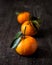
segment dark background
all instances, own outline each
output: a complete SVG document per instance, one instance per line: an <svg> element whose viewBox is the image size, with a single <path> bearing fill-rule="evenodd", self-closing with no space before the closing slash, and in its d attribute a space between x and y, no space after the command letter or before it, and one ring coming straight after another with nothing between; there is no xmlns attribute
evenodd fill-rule
<svg viewBox="0 0 52 65"><path fill-rule="evenodd" d="M0 0L0 65L52 65L52 0ZM30 14L33 14L35 16L39 16L41 18L42 22L40 29L36 37L36 39L37 39L39 43L37 44L39 44L39 48L37 50L35 54L29 57L24 57L19 55L14 51L16 50L12 50L10 47L12 41L16 33L20 30L19 28L20 26L18 22L17 24L16 18L16 14L14 13L18 12L22 12L20 11L28 11L32 13Z"/></svg>

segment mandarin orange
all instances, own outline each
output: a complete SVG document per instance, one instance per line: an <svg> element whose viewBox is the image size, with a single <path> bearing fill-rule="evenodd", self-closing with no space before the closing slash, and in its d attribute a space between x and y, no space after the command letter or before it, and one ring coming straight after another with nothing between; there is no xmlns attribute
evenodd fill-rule
<svg viewBox="0 0 52 65"><path fill-rule="evenodd" d="M38 48L38 44L36 39L30 36L25 36L25 38L22 38L18 45L17 45L16 49L15 49L18 54L23 55L30 55L34 53L37 49Z"/></svg>
<svg viewBox="0 0 52 65"><path fill-rule="evenodd" d="M31 21L25 21L21 26L21 31L24 35L24 29L25 31L25 35L31 35L29 36L34 35L37 33L36 29L33 25ZM26 31L25 29L26 26Z"/></svg>
<svg viewBox="0 0 52 65"><path fill-rule="evenodd" d="M22 12L17 15L17 20L20 24L25 23L23 22L29 20L30 16L30 13L28 12Z"/></svg>

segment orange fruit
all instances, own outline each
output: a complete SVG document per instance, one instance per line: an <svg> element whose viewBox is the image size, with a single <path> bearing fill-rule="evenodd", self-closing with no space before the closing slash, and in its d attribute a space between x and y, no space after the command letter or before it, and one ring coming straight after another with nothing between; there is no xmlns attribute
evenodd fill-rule
<svg viewBox="0 0 52 65"><path fill-rule="evenodd" d="M21 26L21 31L24 35L24 29L25 31L25 35L29 35L27 36L31 35L29 36L34 35L37 33L36 29L33 25L31 21L25 21ZM26 26L26 31L25 29Z"/></svg>
<svg viewBox="0 0 52 65"><path fill-rule="evenodd" d="M36 39L30 36L25 36L25 38L22 38L18 45L17 45L16 49L15 49L18 54L23 55L31 55L32 54L37 50L38 46Z"/></svg>
<svg viewBox="0 0 52 65"><path fill-rule="evenodd" d="M17 20L20 24L25 23L23 22L29 20L30 14L29 12L22 12L20 13L19 13L17 17Z"/></svg>

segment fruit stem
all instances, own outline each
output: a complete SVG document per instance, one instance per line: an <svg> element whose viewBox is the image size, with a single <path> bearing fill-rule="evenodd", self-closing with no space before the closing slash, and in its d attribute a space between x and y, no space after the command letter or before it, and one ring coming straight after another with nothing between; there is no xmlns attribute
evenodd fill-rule
<svg viewBox="0 0 52 65"><path fill-rule="evenodd" d="M25 25L24 33L24 37L25 39L25 35L26 27Z"/></svg>

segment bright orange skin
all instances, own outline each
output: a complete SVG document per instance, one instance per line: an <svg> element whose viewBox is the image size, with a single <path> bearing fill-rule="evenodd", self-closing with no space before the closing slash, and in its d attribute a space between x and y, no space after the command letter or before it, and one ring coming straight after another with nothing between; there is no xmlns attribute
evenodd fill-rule
<svg viewBox="0 0 52 65"><path fill-rule="evenodd" d="M32 24L31 22L27 21L25 21L21 26L21 31L24 35L24 29L25 31L25 35L30 36L35 35L37 32L35 28ZM25 29L26 26L26 31Z"/></svg>
<svg viewBox="0 0 52 65"><path fill-rule="evenodd" d="M29 20L30 14L29 12L24 12L20 13L17 17L17 20L20 24L25 23L23 22Z"/></svg>
<svg viewBox="0 0 52 65"><path fill-rule="evenodd" d="M37 50L38 46L36 39L32 38L34 37L26 36L25 39L22 39L16 48L16 52L21 55L31 55L32 54Z"/></svg>

